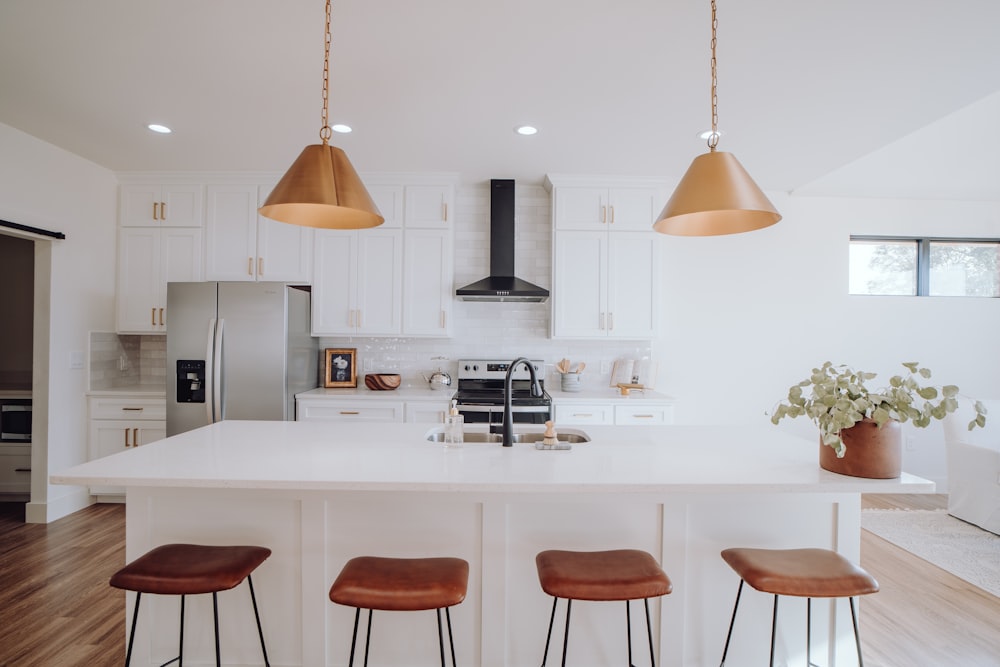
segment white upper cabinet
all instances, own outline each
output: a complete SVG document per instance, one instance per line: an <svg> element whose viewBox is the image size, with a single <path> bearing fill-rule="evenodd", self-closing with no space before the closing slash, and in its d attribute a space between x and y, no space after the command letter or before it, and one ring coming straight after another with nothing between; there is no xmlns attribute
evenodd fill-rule
<svg viewBox="0 0 1000 667"><path fill-rule="evenodd" d="M662 204L663 190L654 183L617 182L611 185L592 179L553 176L546 179L546 185L551 189L553 210L553 258L552 337L557 338L595 338L650 339L657 335L659 316L659 236L651 230L653 219Z"/></svg>
<svg viewBox="0 0 1000 667"><path fill-rule="evenodd" d="M279 222L258 215L257 210L270 192L270 186L248 185L208 185L207 190L206 251L205 280L236 281L269 281L309 283L312 275L312 253L313 229Z"/></svg>
<svg viewBox="0 0 1000 667"><path fill-rule="evenodd" d="M201 228L137 228L123 227L119 229L117 312L117 332L122 333L165 333L167 324L166 301L166 287L168 282L199 281L203 279L202 260L203 237Z"/></svg>
<svg viewBox="0 0 1000 667"><path fill-rule="evenodd" d="M163 185L155 184L127 184L120 187L120 226L131 227L145 226L150 227L201 227L203 223L203 186L198 184Z"/></svg>
<svg viewBox="0 0 1000 667"><path fill-rule="evenodd" d="M365 177L366 187L386 221L376 228L353 231L316 231L313 278L313 335L342 335L446 337L451 335L453 292L452 225L454 186L449 178L386 174Z"/></svg>
<svg viewBox="0 0 1000 667"><path fill-rule="evenodd" d="M555 229L592 230L618 230L651 231L655 217L665 202L660 201L661 192L659 188L650 186L620 186L610 187L572 185L553 188L553 205Z"/></svg>

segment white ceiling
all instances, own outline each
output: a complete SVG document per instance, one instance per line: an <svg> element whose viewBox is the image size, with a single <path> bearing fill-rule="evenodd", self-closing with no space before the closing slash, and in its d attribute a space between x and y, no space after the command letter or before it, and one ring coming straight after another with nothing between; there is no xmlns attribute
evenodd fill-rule
<svg viewBox="0 0 1000 667"><path fill-rule="evenodd" d="M705 146L696 134L709 126L709 0L334 0L330 121L351 124L356 132L333 137L360 171L458 171L467 182L502 177L538 183L545 172L648 175L673 183ZM719 90L721 150L733 151L764 189L819 194L968 197L999 200L1000 4L997 0L849 0L804 2L789 0L719 0ZM153 170L285 170L305 145L319 142L324 10L322 0L3 0L0 4L0 121L116 171ZM144 128L151 121L172 126L174 134L159 137ZM512 128L526 122L541 128L535 137L519 137ZM978 160L985 159L985 169L956 169ZM988 128L964 125L970 117Z"/></svg>

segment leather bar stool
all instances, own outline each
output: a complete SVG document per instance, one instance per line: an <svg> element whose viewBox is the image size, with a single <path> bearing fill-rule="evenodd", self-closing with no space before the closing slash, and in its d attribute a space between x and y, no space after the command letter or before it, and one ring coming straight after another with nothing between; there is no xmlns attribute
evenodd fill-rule
<svg viewBox="0 0 1000 667"><path fill-rule="evenodd" d="M349 667L353 665L361 609L368 609L368 622L365 646L365 666L368 660L373 610L392 611L405 611L436 610L441 666L446 666L440 609L445 610L453 667L456 665L454 643L449 608L462 602L466 596L470 564L463 559L449 557L423 558L392 558L364 556L353 558L347 562L332 585L329 594L331 602L356 608L349 662Z"/></svg>
<svg viewBox="0 0 1000 667"><path fill-rule="evenodd" d="M774 666L775 636L779 595L807 597L807 664L812 665L810 652L811 618L811 598L849 598L859 666L863 667L863 662L854 597L877 592L879 588L877 581L865 571L834 551L815 548L781 550L749 548L732 548L721 551L721 556L741 578L720 667L724 666L729 647L744 582L759 591L774 594L770 656L770 666Z"/></svg>
<svg viewBox="0 0 1000 667"><path fill-rule="evenodd" d="M672 593L672 583L655 559L649 553L639 550L626 549L592 552L549 550L537 553L536 565L542 590L554 598L542 664L545 667L558 600L562 598L567 599L562 662L566 666L571 607L572 600L605 601L626 601L626 624L628 644L628 665L632 665L630 600L640 599L644 601L651 665L655 666L655 660L648 599Z"/></svg>
<svg viewBox="0 0 1000 667"><path fill-rule="evenodd" d="M110 579L111 586L137 593L125 664L129 667L142 593L181 596L180 641L179 655L162 666L177 662L183 664L184 609L185 595L212 593L215 635L216 666L221 666L217 592L234 588L245 579L248 583L265 665L269 664L251 577L251 573L270 556L272 550L257 546L209 546L186 544L168 544L153 549L116 572Z"/></svg>

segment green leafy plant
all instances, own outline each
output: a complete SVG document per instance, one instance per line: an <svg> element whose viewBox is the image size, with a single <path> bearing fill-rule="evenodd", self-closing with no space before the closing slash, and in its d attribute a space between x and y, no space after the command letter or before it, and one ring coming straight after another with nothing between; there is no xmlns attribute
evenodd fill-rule
<svg viewBox="0 0 1000 667"><path fill-rule="evenodd" d="M871 391L865 384L876 377L875 373L854 370L846 365L835 365L826 361L821 368L813 368L810 377L789 388L787 398L779 403L771 416L771 423L778 424L782 418L807 417L819 427L823 444L833 447L839 458L844 456L846 447L840 435L842 431L865 419L870 419L880 427L888 421L911 422L918 427L927 427L933 419L941 419L958 408L958 386L946 385L940 388L923 385L922 381L930 379L931 371L914 362L902 363L909 373L891 377L887 387ZM986 410L980 402L975 402L976 417L968 426L969 430L986 425Z"/></svg>

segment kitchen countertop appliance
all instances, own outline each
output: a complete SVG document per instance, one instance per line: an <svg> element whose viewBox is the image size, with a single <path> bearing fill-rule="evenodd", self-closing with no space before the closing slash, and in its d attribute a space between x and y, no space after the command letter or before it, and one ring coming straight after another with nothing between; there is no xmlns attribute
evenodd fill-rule
<svg viewBox="0 0 1000 667"><path fill-rule="evenodd" d="M491 430L498 432L503 423L504 401L504 381L512 359L459 360L457 389L453 399L466 424L489 424ZM552 398L544 389L545 363L540 360L530 360L543 388L542 397L531 396L531 384L529 371L522 363L512 372L511 410L514 424L541 424L552 418Z"/></svg>

